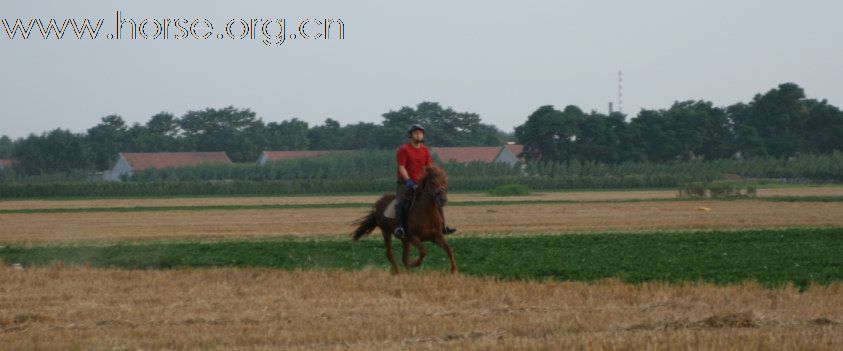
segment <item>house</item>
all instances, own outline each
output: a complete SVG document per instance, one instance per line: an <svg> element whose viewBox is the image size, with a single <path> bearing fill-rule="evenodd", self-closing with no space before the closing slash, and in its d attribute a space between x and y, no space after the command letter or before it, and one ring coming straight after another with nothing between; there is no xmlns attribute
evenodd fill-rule
<svg viewBox="0 0 843 351"><path fill-rule="evenodd" d="M515 144L514 142L508 142L505 146L514 156L520 160L524 158L522 154L524 151L524 146L519 144Z"/></svg>
<svg viewBox="0 0 843 351"><path fill-rule="evenodd" d="M1 170L14 167L18 162L17 160L11 159L0 159L0 170Z"/></svg>
<svg viewBox="0 0 843 351"><path fill-rule="evenodd" d="M436 154L442 162L461 163L477 162L490 163L494 162L503 149L504 148L498 146L496 147L435 147L431 149L432 153Z"/></svg>
<svg viewBox="0 0 843 351"><path fill-rule="evenodd" d="M485 147L436 147L432 149L432 152L437 155L442 162L462 163L477 162L489 163L498 162L502 162L511 165L517 164L522 159L518 156L523 152L523 146L515 144L508 144L503 146Z"/></svg>
<svg viewBox="0 0 843 351"><path fill-rule="evenodd" d="M509 143L503 146L481 147L435 147L431 148L431 152L437 155L442 162L464 163L475 162L482 162L486 163L501 162L513 165L521 161L520 155L523 151L523 145L518 145L513 143ZM270 161L275 161L317 157L329 154L351 151L331 150L321 150L319 151L263 151L258 160L258 164L263 165Z"/></svg>
<svg viewBox="0 0 843 351"><path fill-rule="evenodd" d="M118 158L113 168L103 174L103 179L109 181L119 181L123 175L130 176L135 172L153 168L161 169L166 168L173 168L190 166L194 166L206 163L213 163L232 164L225 152L161 152L159 153L119 153Z"/></svg>
<svg viewBox="0 0 843 351"><path fill-rule="evenodd" d="M347 151L329 150L310 150L306 151L263 151L257 161L258 165L262 166L271 161L277 161L316 157L339 152L345 152Z"/></svg>

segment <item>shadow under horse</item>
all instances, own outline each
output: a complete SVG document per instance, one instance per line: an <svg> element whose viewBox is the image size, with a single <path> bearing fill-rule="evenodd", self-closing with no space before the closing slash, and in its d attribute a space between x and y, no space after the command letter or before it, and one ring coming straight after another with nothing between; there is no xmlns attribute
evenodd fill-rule
<svg viewBox="0 0 843 351"><path fill-rule="evenodd" d="M457 273L457 267L453 252L443 236L443 220L440 214L438 206L444 206L447 200L447 176L443 169L435 166L429 166L425 168L425 173L418 186L406 200L411 206L405 213L405 228L407 235L401 240L403 245L402 262L406 269L420 266L426 255L426 251L423 242L430 241L434 243L445 251L449 259L451 273ZM365 235L370 233L376 228L380 228L384 241L392 273L398 273L399 269L394 258L392 244L393 232L396 226L395 219L386 217L385 212L396 197L396 194L384 194L375 204L370 213L354 222L358 226L353 235L353 240L357 241ZM419 253L418 258L412 262L408 261L411 245L416 247Z"/></svg>

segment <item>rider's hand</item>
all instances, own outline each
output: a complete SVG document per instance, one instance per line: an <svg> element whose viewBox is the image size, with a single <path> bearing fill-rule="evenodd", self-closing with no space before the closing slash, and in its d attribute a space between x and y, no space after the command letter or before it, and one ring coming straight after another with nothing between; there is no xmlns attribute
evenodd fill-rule
<svg viewBox="0 0 843 351"><path fill-rule="evenodd" d="M412 179L408 179L405 184L410 190L414 190L416 188L417 184Z"/></svg>

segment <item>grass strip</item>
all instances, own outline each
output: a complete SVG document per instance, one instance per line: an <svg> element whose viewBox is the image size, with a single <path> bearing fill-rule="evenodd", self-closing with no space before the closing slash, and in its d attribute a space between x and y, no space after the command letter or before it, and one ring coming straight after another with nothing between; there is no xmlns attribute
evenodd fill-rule
<svg viewBox="0 0 843 351"><path fill-rule="evenodd" d="M461 270L464 274L491 276L507 279L546 279L588 281L607 278L617 278L632 283L649 281L735 283L754 280L770 287L791 283L803 288L813 283L826 284L843 279L843 228L798 228L781 230L706 231L698 232L653 232L633 234L613 233L495 237L450 237ZM0 257L6 264L47 265L57 262L70 265L90 265L98 267L119 267L131 269L164 269L186 267L269 267L285 269L330 269L337 268L355 270L369 267L384 269L388 267L382 241L378 236L358 242L347 240L306 240L280 239L261 241L231 241L204 243L189 242L173 243L164 242L137 244L26 247L10 246L0 248ZM428 243L428 256L422 270L447 270L447 258L440 249ZM400 258L400 247L396 253Z"/></svg>

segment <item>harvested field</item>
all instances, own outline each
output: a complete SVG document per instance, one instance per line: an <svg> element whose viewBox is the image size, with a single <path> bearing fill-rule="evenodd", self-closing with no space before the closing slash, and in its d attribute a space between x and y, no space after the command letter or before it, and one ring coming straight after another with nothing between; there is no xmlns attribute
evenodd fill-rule
<svg viewBox="0 0 843 351"><path fill-rule="evenodd" d="M372 195L360 195L358 196L298 196L276 197L213 197L179 198L121 199L63 200L10 200L0 201L0 210L40 209L57 208L102 208L147 206L151 207L168 206L221 206L244 205L296 205L323 204L372 203L379 197ZM677 198L677 190L649 190L645 191L627 190L624 191L581 191L559 192L539 192L529 196L495 197L482 193L453 194L449 196L451 202L510 201L612 201ZM843 196L843 187L758 189L758 197L784 196Z"/></svg>
<svg viewBox="0 0 843 351"><path fill-rule="evenodd" d="M489 206L455 206L447 209L449 223L460 228L466 234L512 233L525 234L544 232L562 233L600 231L639 231L643 230L813 227L843 226L843 202L803 202L797 203L753 201L662 201L647 202L544 204ZM0 214L0 244L39 244L84 241L114 242L128 240L165 239L210 239L290 236L295 237L333 237L345 235L352 230L351 222L364 214L368 210L363 208L315 208L299 209L173 211Z"/></svg>
<svg viewBox="0 0 843 351"><path fill-rule="evenodd" d="M340 349L348 350L437 349L790 349L833 350L843 348L843 284L816 286L801 294L792 288L769 290L754 284L730 286L699 285L627 284L607 280L598 283L498 281L486 278L424 274L390 276L380 271L290 271L263 269L195 269L150 271L53 267L22 270L0 267L0 344L9 349Z"/></svg>

